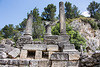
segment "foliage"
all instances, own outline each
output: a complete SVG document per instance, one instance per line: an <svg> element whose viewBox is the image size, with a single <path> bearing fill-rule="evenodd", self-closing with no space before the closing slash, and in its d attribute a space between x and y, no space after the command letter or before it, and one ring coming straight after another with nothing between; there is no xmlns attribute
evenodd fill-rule
<svg viewBox="0 0 100 67"><path fill-rule="evenodd" d="M51 33L54 35L59 35L60 33L60 27L58 22L54 27L52 27Z"/></svg>
<svg viewBox="0 0 100 67"><path fill-rule="evenodd" d="M39 38L43 37L44 32L42 31L44 31L44 27L42 23L41 17L39 16L39 12L37 8L36 7L32 10L34 11L31 11L31 13L33 16L33 36L32 34L33 38Z"/></svg>
<svg viewBox="0 0 100 67"><path fill-rule="evenodd" d="M54 21L55 19L55 17L56 13L55 15L56 10L56 6L53 4L49 4L48 6L44 8L44 12L42 12L42 16L43 20Z"/></svg>
<svg viewBox="0 0 100 67"><path fill-rule="evenodd" d="M78 31L74 31L72 27L68 24L70 22L66 22L66 32L70 37L70 43L74 44L76 49L78 49L79 51L81 43L84 47L86 46L86 42L84 38L80 35ZM60 30L59 23L57 24L53 27L52 28L52 34L55 35L59 35L60 34Z"/></svg>
<svg viewBox="0 0 100 67"><path fill-rule="evenodd" d="M94 20L87 18L81 18L81 20L87 23L89 23L94 30L98 29L98 25L97 24Z"/></svg>
<svg viewBox="0 0 100 67"><path fill-rule="evenodd" d="M70 2L66 2L65 5L65 10L66 18L72 18L70 19L75 18L76 18L80 16L79 12L80 13L81 12L77 9L79 8L74 5L73 6L72 8L72 4Z"/></svg>
<svg viewBox="0 0 100 67"><path fill-rule="evenodd" d="M100 15L99 17L100 13L100 3L98 3L94 1L90 3L90 6L89 4L87 10L88 10L92 18L99 19L100 21Z"/></svg>

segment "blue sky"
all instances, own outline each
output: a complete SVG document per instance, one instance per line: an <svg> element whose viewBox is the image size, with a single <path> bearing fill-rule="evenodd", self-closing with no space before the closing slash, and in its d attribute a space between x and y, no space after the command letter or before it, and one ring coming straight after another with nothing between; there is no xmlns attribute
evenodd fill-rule
<svg viewBox="0 0 100 67"><path fill-rule="evenodd" d="M65 3L67 1L71 2L72 4L77 6L81 12L82 13L88 11L86 9L90 3L90 2L95 1L99 3L100 3L100 0L0 0L0 29L4 27L5 25L12 24L17 25L22 22L23 19L26 18L27 18L27 13L31 11L29 10L33 10L35 7L39 8L39 14L40 12L40 16L41 14L44 10L44 6L45 7L49 4L54 3L52 4L56 5L57 9L56 13L58 16L59 12L59 2L62 1Z"/></svg>

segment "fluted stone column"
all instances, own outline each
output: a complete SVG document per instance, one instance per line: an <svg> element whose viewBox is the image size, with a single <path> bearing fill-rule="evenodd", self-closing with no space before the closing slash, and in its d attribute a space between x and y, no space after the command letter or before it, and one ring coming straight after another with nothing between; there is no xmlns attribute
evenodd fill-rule
<svg viewBox="0 0 100 67"><path fill-rule="evenodd" d="M61 35L66 34L66 28L65 17L64 4L65 3L61 2L59 4L59 8L60 20L60 33Z"/></svg>
<svg viewBox="0 0 100 67"><path fill-rule="evenodd" d="M33 17L30 13L28 16L28 18L25 30L25 34L23 35L27 36L32 37L32 27Z"/></svg>

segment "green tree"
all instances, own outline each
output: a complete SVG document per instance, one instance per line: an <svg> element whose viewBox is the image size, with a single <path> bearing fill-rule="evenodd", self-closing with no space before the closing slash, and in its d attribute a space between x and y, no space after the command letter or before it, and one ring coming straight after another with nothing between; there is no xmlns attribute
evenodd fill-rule
<svg viewBox="0 0 100 67"><path fill-rule="evenodd" d="M90 3L90 6L89 4L87 10L88 10L92 18L94 18L97 11L99 11L100 7L100 4L94 1Z"/></svg>
<svg viewBox="0 0 100 67"><path fill-rule="evenodd" d="M25 17L23 20L19 25L20 26L16 26L16 28L20 31L24 31L26 26L27 20Z"/></svg>
<svg viewBox="0 0 100 67"><path fill-rule="evenodd" d="M44 27L43 26L41 17L39 16L39 12L38 8L35 7L33 10L34 11L31 11L32 16L33 14L33 38L39 38L43 36Z"/></svg>
<svg viewBox="0 0 100 67"><path fill-rule="evenodd" d="M14 29L13 24L8 24L10 25L5 25L3 29L2 27L2 33L4 36L2 37L7 38L11 38L14 34Z"/></svg>
<svg viewBox="0 0 100 67"><path fill-rule="evenodd" d="M42 12L42 16L43 20L54 21L55 19L55 17L56 13L55 15L56 10L56 6L53 4L49 4L48 6L44 8L44 12Z"/></svg>
<svg viewBox="0 0 100 67"><path fill-rule="evenodd" d="M77 9L79 8L74 5L73 6L72 8L72 4L70 2L66 2L65 5L65 14L66 18L72 18L70 19L79 17L80 13L79 15L80 11Z"/></svg>

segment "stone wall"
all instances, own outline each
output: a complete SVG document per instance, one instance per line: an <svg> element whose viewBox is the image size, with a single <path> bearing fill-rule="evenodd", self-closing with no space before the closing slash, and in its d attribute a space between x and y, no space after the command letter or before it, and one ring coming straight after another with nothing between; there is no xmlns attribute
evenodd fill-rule
<svg viewBox="0 0 100 67"><path fill-rule="evenodd" d="M80 58L80 67L100 67L100 49L99 51L95 51L91 56L87 55L82 55Z"/></svg>

